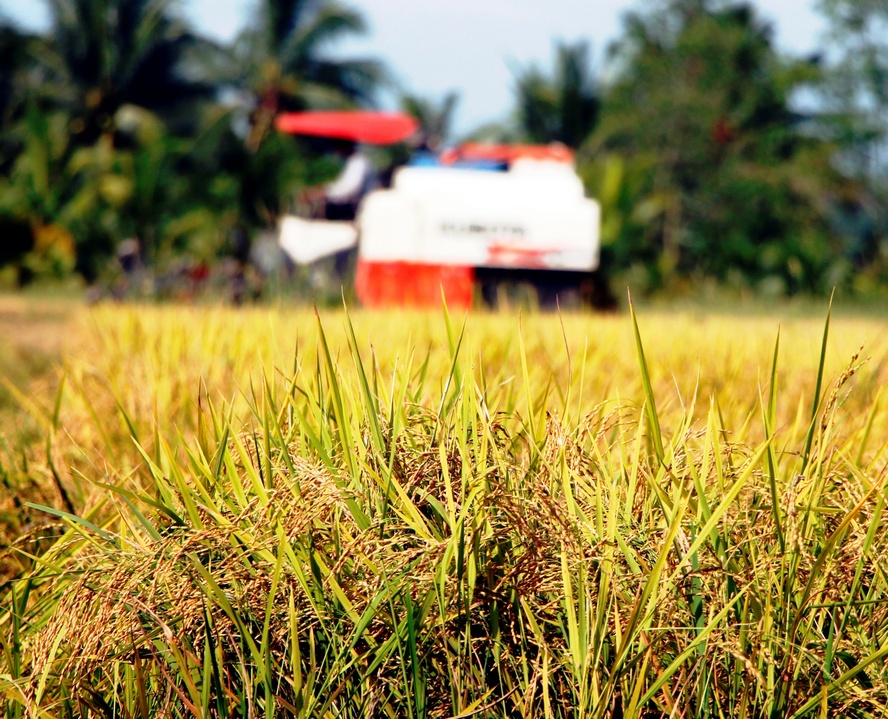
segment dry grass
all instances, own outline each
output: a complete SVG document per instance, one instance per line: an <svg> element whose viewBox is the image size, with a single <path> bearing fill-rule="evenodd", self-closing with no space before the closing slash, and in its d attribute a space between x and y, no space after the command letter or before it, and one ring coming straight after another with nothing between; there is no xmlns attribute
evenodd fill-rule
<svg viewBox="0 0 888 719"><path fill-rule="evenodd" d="M44 453L34 448L42 447L43 433L38 423L22 407L18 400L20 392L35 396L53 396L57 386L65 338L70 336L78 306L62 299L32 298L20 295L0 295L0 420L0 582L22 570L20 558L4 549L12 544L42 533L47 522L44 513L31 511L24 502L62 506L64 501L55 482L47 480L51 475Z"/></svg>

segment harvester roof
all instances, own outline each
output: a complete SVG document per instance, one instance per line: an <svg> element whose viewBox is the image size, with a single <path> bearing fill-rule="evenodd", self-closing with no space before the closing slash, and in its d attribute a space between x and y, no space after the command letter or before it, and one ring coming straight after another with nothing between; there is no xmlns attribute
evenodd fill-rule
<svg viewBox="0 0 888 719"><path fill-rule="evenodd" d="M276 120L277 129L286 133L345 140L369 144L382 145L394 144L406 140L419 130L418 122L412 117L403 113L354 110L347 111L313 111L286 113L279 115Z"/></svg>

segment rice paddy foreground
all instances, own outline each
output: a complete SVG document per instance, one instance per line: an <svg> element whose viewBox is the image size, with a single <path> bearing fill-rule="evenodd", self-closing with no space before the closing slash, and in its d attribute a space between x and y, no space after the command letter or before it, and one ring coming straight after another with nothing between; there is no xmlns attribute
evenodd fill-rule
<svg viewBox="0 0 888 719"><path fill-rule="evenodd" d="M18 409L3 408L2 470L13 501L1 518L6 539L0 607L0 695L5 716L424 716L435 717L884 716L888 710L884 511L886 418L880 398L888 346L880 323L846 317L785 322L770 318L722 318L652 312L630 317L341 313L207 308L100 307L79 314L54 371L42 372L28 388L7 384Z"/></svg>

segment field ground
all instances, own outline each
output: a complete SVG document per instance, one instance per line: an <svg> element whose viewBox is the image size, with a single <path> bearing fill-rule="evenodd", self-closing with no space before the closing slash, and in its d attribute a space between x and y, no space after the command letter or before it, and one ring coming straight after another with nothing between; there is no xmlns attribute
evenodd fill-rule
<svg viewBox="0 0 888 719"><path fill-rule="evenodd" d="M835 307L824 344L826 306L642 308L636 328L630 315L385 313L273 308L82 306L67 300L0 296L0 589L0 717L296 716L663 717L888 716L888 537L884 531L888 414L881 391L888 375L888 336L879 313Z"/></svg>
<svg viewBox="0 0 888 719"><path fill-rule="evenodd" d="M68 325L77 311L77 304L65 299L51 300L44 298L28 298L21 296L0 296L0 336L3 340L0 350L0 371L6 377L17 383L26 383L35 377L49 370L49 365L61 359L61 349Z"/></svg>

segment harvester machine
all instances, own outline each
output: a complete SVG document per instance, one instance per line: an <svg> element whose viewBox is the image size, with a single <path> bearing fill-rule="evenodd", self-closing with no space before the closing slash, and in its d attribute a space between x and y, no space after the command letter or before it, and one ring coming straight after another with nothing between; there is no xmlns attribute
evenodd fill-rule
<svg viewBox="0 0 888 719"><path fill-rule="evenodd" d="M568 294L582 298L598 265L600 216L599 203L585 196L582 182L575 171L573 153L562 145L514 145L464 144L435 155L423 153L395 171L389 188L370 191L361 201L354 222L311 220L286 215L280 223L280 244L294 262L304 264L356 247L355 291L360 302L367 306L432 306L440 303L442 291L449 306L469 307L476 295L493 304L505 286L532 284L543 304ZM396 113L298 113L280 116L277 126L284 131L380 144L402 141L416 130L413 119Z"/></svg>

